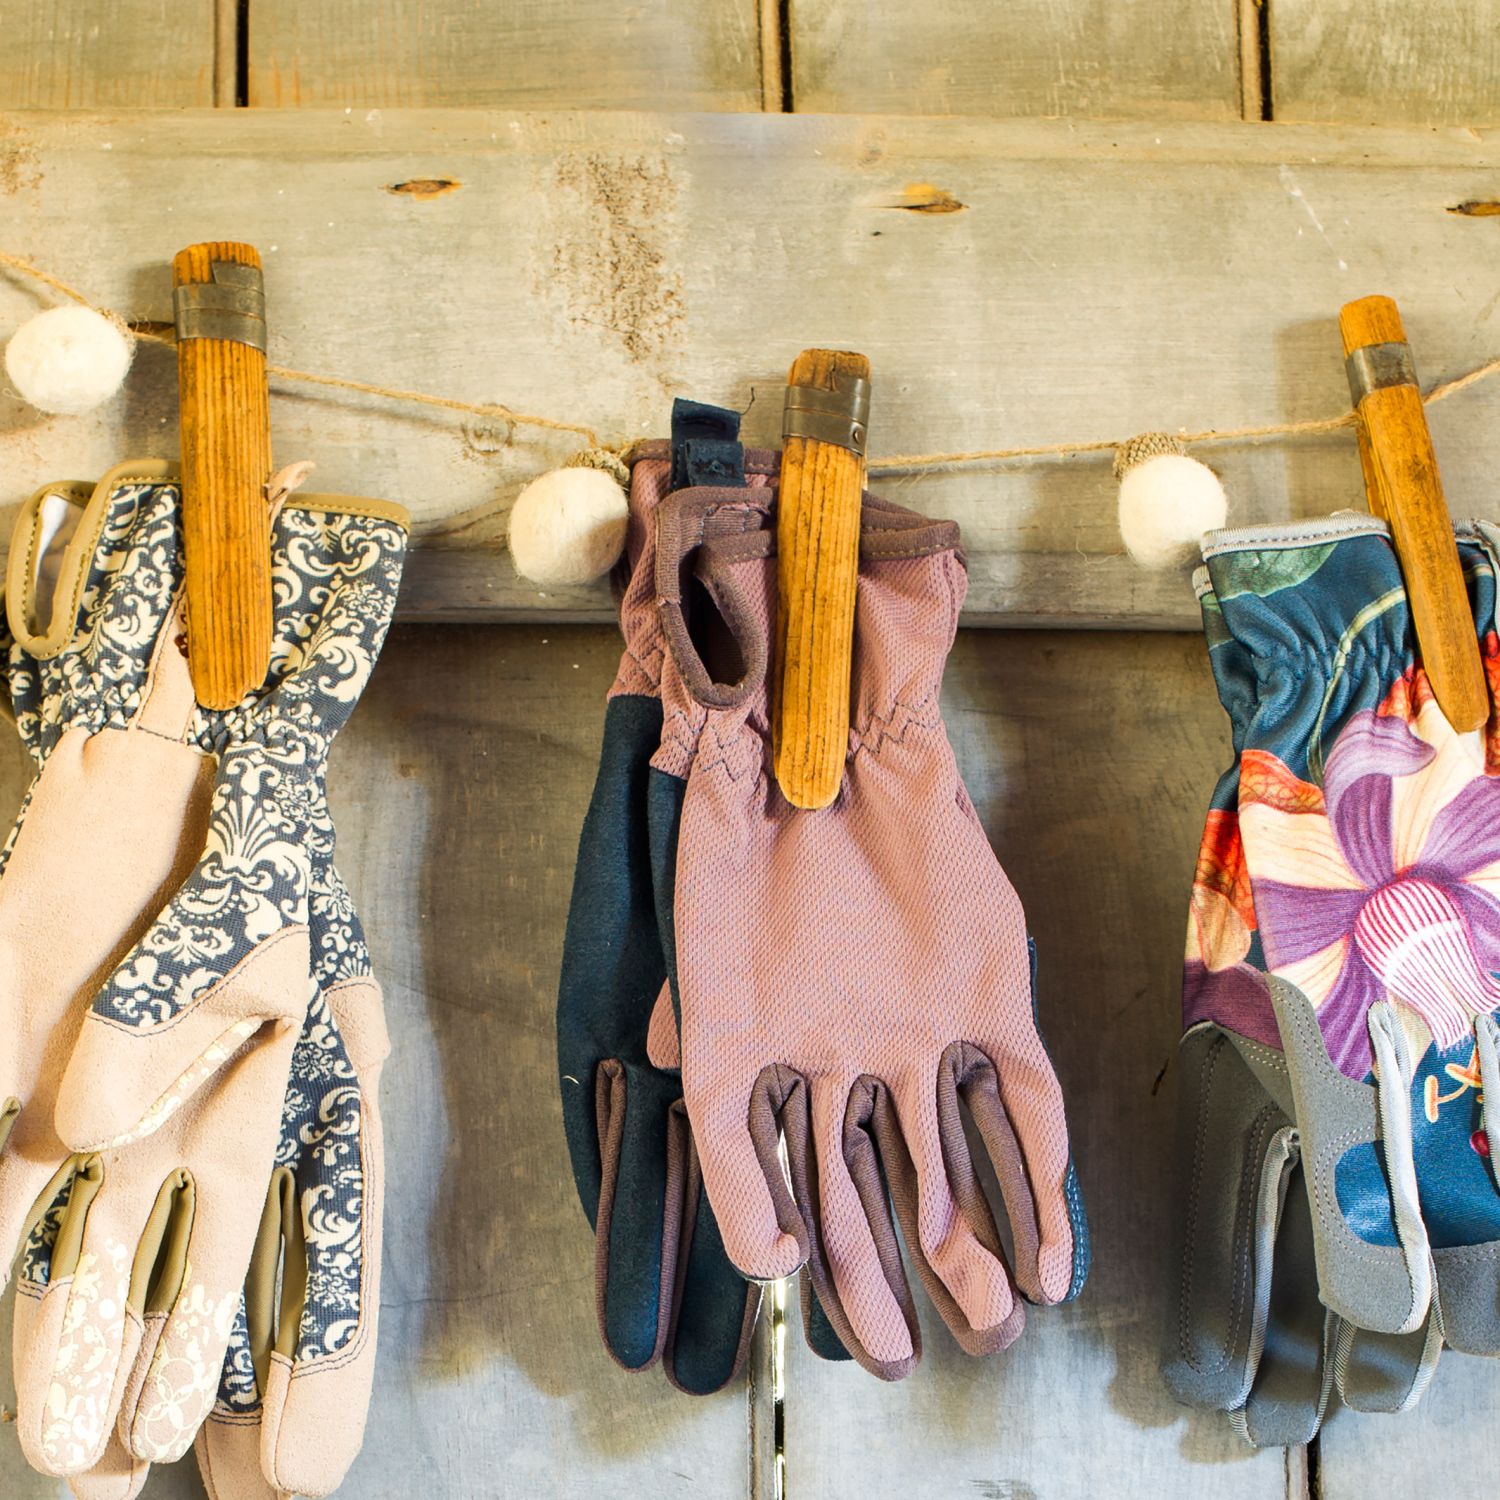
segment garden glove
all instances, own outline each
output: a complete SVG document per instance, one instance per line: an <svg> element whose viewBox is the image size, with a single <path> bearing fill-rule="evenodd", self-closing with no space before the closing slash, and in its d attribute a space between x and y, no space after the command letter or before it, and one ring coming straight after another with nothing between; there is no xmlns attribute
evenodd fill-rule
<svg viewBox="0 0 1500 1500"><path fill-rule="evenodd" d="M655 903L647 822L649 765L663 735L660 685L663 645L655 593L655 512L672 485L672 451L668 444L642 444L632 453L629 517L620 606L625 648L608 700L600 766L581 838L565 942L557 1017L559 1065L564 1122L580 1199L596 1234L596 1306L604 1346L625 1369L646 1369L660 1358L670 1382L689 1393L706 1394L724 1386L742 1367L760 1300L760 1288L746 1283L725 1257L717 1223L702 1191L698 1159L683 1103L676 1019L666 992L667 961ZM679 401L674 426L679 470L714 477L714 465L744 474L733 415ZM830 1329L815 1316L808 1321L809 1339L824 1357L847 1357ZM766 484L765 466L751 462L750 484Z"/></svg>
<svg viewBox="0 0 1500 1500"><path fill-rule="evenodd" d="M0 962L8 966L13 1045L0 1083L9 1123L0 1158L0 1237L23 1245L15 1330L19 1436L29 1459L45 1472L77 1474L97 1464L117 1416L133 1456L159 1462L183 1453L211 1403L275 1150L290 1058L312 994L306 919L308 863L333 837L321 796L326 746L355 703L389 620L406 535L402 513L358 502L302 500L284 507L276 523L277 603L272 665L264 688L224 715L195 707L181 637L180 492L167 466L147 462L118 469L92 491L53 486L23 509L10 559L11 689L19 727L39 766L0 879ZM148 1323L160 1320L148 1374L132 1380Z"/></svg>
<svg viewBox="0 0 1500 1500"><path fill-rule="evenodd" d="M1400 571L1381 524L1354 517L1295 533L1226 534L1211 540L1202 597L1216 678L1233 727L1237 763L1217 791L1195 883L1185 988L1181 1135L1184 1166L1182 1307L1167 1376L1183 1400L1233 1411L1268 1383L1284 1392L1261 1441L1302 1441L1316 1426L1331 1375L1346 1403L1364 1410L1400 1411L1421 1397L1445 1339L1469 1353L1500 1353L1500 1280L1494 1270L1500 1211L1481 1084L1495 1072L1492 1016L1500 949L1493 940L1492 828L1500 811L1495 729L1456 736L1439 711L1415 654ZM1482 532L1463 532L1461 549L1492 693L1495 676L1493 545ZM1292 1321L1303 1330L1300 1355L1287 1363L1279 1339ZM1322 1303L1329 1309L1325 1337L1313 1340Z"/></svg>
<svg viewBox="0 0 1500 1500"><path fill-rule="evenodd" d="M1177 1306L1164 1356L1163 1371L1180 1401L1224 1413L1242 1437L1255 1446L1295 1446L1312 1441L1325 1417L1336 1378L1346 1404L1368 1411L1398 1411L1416 1402L1431 1376L1440 1347L1427 1328L1405 1335L1361 1333L1322 1307L1317 1295L1311 1208L1285 1089L1269 1092L1262 1079L1280 1077L1274 1066L1258 1077L1235 1045L1265 1057L1266 1044L1200 1017L1213 1011L1248 1016L1247 1031L1274 1034L1269 991L1261 968L1254 908L1238 825L1239 753L1255 708L1255 676L1250 652L1223 628L1219 604L1204 580L1201 602L1216 685L1231 722L1235 761L1216 788L1203 834L1190 909L1184 988L1185 1035L1180 1049L1179 1156L1185 1187L1179 1199Z"/></svg>
<svg viewBox="0 0 1500 1500"><path fill-rule="evenodd" d="M381 1068L390 1048L383 1005L357 914L336 869L329 865L313 881L310 936L317 993L293 1056L276 1166L215 1406L197 1437L197 1456L210 1500L277 1500L295 1494L318 1500L338 1487L361 1447L372 1384L379 1310L383 1151L378 1095Z"/></svg>
<svg viewBox="0 0 1500 1500"><path fill-rule="evenodd" d="M668 648L662 678L665 733L653 762L654 836L668 845L684 1093L708 1191L731 1260L750 1278L776 1279L807 1263L815 1291L850 1354L879 1376L899 1379L920 1357L920 1335L886 1194L925 1287L964 1349L977 1354L1005 1347L1021 1330L1025 1315L1012 1290L1046 1304L1076 1296L1087 1272L1087 1235L1057 1080L1035 1024L1031 955L1019 901L990 849L961 781L937 704L967 578L956 527L865 499L854 639L851 739L837 801L817 813L792 809L772 778L766 671L776 600L772 489L687 488L663 503L658 514L657 587ZM1015 1284L962 1127L966 1105L1001 1183L1015 1248Z"/></svg>
<svg viewBox="0 0 1500 1500"><path fill-rule="evenodd" d="M313 870L310 905L310 942L316 991L293 1055L276 1158L256 1245L219 1382L217 1402L195 1439L198 1462L210 1500L267 1500L292 1494L319 1498L337 1487L360 1448L373 1373L378 1315L383 1162L378 1100L379 1074L389 1049L383 1007L357 915L336 869L323 862ZM132 1500L144 1486L150 1465L131 1456L117 1432L99 1466L71 1482L80 1500ZM138 1379L149 1373L159 1321L149 1320L136 1367Z"/></svg>

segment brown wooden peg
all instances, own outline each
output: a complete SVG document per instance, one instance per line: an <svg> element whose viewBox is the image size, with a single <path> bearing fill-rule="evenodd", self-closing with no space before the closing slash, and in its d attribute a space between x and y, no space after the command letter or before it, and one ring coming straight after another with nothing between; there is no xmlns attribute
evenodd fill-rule
<svg viewBox="0 0 1500 1500"><path fill-rule="evenodd" d="M266 489L271 463L264 299L260 256L252 246L231 241L192 244L174 257L172 271L178 363L186 605L191 676L198 701L209 709L229 709L264 681L269 665L273 619L270 526Z"/></svg>
<svg viewBox="0 0 1500 1500"><path fill-rule="evenodd" d="M1455 730L1466 733L1488 722L1489 697L1451 520L1447 509L1412 356L1395 301L1385 296L1369 296L1342 306L1339 320L1351 393L1359 420L1360 447L1372 512L1388 523L1405 583L1420 654L1436 699Z"/></svg>
<svg viewBox="0 0 1500 1500"><path fill-rule="evenodd" d="M773 669L774 755L777 783L792 806L810 810L828 806L838 794L848 750L851 670L870 375L870 360L861 354L811 348L800 353L790 370L784 415L777 530L779 592Z"/></svg>

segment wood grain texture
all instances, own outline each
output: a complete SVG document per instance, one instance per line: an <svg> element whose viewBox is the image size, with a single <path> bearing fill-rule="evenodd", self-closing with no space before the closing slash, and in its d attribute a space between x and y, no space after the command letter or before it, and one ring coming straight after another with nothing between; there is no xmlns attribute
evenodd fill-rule
<svg viewBox="0 0 1500 1500"><path fill-rule="evenodd" d="M1500 122L1500 0L1459 0L1455 3L1412 4L1409 0L1274 0L1271 10L1273 104L1277 120L1391 124L1488 126Z"/></svg>
<svg viewBox="0 0 1500 1500"><path fill-rule="evenodd" d="M852 1366L824 1365L790 1338L786 1426L789 1496L852 1497L875 1494L1008 1500L1097 1500L1101 1496L1193 1496L1208 1500L1280 1500L1288 1494L1286 1457L1279 1449L1253 1455L1218 1417L1177 1407L1157 1373L1163 1331L1173 1306L1171 1286L1176 1076L1171 1066L1180 1034L1181 953L1193 867L1209 793L1230 752L1227 721L1217 703L1201 639L960 632L944 682L944 711L959 764L989 837L1022 899L1038 950L1040 1027L1065 1090L1071 1146L1082 1184L1095 1257L1081 1298L1065 1307L1027 1309L1027 1329L1008 1351L983 1361L964 1356L916 1286L925 1342L922 1366L900 1386L883 1385Z"/></svg>
<svg viewBox="0 0 1500 1500"><path fill-rule="evenodd" d="M186 337L177 343L180 448L183 492L183 538L189 658L196 699L207 708L227 711L264 681L270 658L272 623L270 511L266 488L271 470L270 421L265 351L233 337ZM250 267L259 278L261 259L253 245L213 240L187 247L173 257L173 289L214 284L220 267Z"/></svg>
<svg viewBox="0 0 1500 1500"><path fill-rule="evenodd" d="M1108 116L1219 120L1239 118L1241 111L1236 15L1233 1L1157 0L1148 5L1123 6L1106 0L1012 0L1000 7L987 0L943 0L940 4L850 3L846 0L794 0L790 8L794 104L798 111L996 116Z"/></svg>
<svg viewBox="0 0 1500 1500"><path fill-rule="evenodd" d="M839 444L796 435L784 439L777 520L778 600L771 668L774 712L774 764L778 785L794 808L821 809L837 797L848 755L851 675L864 471L863 455ZM851 406L856 381L868 386L871 362L862 354L807 349L791 364L788 386L834 394L830 406L839 406L839 392Z"/></svg>
<svg viewBox="0 0 1500 1500"><path fill-rule="evenodd" d="M624 6L605 0L363 0L252 0L249 37L249 103L261 107L316 106L391 107L477 105L529 108L668 108L692 110L759 110L762 100L759 0L724 0L707 6L688 0L640 0Z"/></svg>
<svg viewBox="0 0 1500 1500"><path fill-rule="evenodd" d="M1452 1491L1481 1494L1500 1465L1500 1432L1493 1418L1500 1395L1500 1362L1446 1352L1418 1411L1395 1419L1340 1411L1321 1436L1321 1482L1318 1500L1366 1500L1413 1475L1412 1484L1441 1467L1453 1474Z"/></svg>
<svg viewBox="0 0 1500 1500"><path fill-rule="evenodd" d="M55 0L14 0L4 6L3 43L0 47L0 109L82 110L192 107L215 105L216 0ZM225 38L232 59L233 34Z"/></svg>
<svg viewBox="0 0 1500 1500"><path fill-rule="evenodd" d="M1318 417L1348 408L1335 313L1350 297L1377 287L1397 296L1429 381L1493 357L1496 220L1449 211L1495 195L1496 147L1466 132L1394 132L1275 126L1162 126L757 116L236 111L124 117L0 116L0 194L14 247L135 318L168 319L167 255L183 242L229 232L259 246L266 262L273 362L585 420L613 438L663 434L675 393L745 409L748 441L777 443L786 362L810 342L862 349L882 376L874 413L873 487L892 500L962 523L970 564L969 621L1194 628L1197 614L1186 570L1145 571L1123 555L1108 455L904 476L879 475L880 453L972 448ZM404 606L410 616L611 618L607 588L540 590L517 579L501 546L507 509L523 482L569 453L571 441L360 396L278 386L273 401L278 460L315 459L317 489L391 497L414 511L418 545ZM122 397L86 417L45 419L0 386L0 502L15 503L46 479L94 475L131 454L176 451L172 352L143 347ZM1225 479L1235 524L1311 516L1362 503L1356 442L1346 431L1317 440L1199 450ZM1499 514L1491 443L1500 408L1498 380L1434 408L1429 420L1454 512ZM40 305L30 287L0 276L0 329ZM911 212L909 185L932 184L962 206L948 213ZM388 188L416 178L452 180L456 189L423 199ZM105 217L109 237L80 231Z"/></svg>
<svg viewBox="0 0 1500 1500"><path fill-rule="evenodd" d="M365 1447L339 1494L353 1500L595 1500L600 1494L746 1500L749 1470L746 1385L704 1401L682 1398L659 1373L628 1375L610 1361L595 1331L592 1237L574 1190L559 1103L553 1021L560 953L579 831L597 767L605 692L619 662L619 632L609 629L397 629L331 762L330 800L339 834L338 861L362 915L384 992L393 1048L382 1082L388 1171L379 1363ZM0 1494L7 1500L66 1500L66 1488L27 1471L10 1425L0 1425ZM7 824L27 782L27 761L12 730L0 731L0 816ZM202 1495L191 1460L152 1474L144 1500L184 1500ZM0 1333L0 1402L11 1411L9 1303Z"/></svg>
<svg viewBox="0 0 1500 1500"><path fill-rule="evenodd" d="M1489 716L1489 692L1474 633L1471 609L1423 406L1415 383L1384 386L1356 394L1359 423L1359 449L1372 511L1389 524L1407 592L1422 659L1435 696L1451 724L1461 733L1480 728ZM1409 352L1404 328L1394 300L1376 294L1344 305L1339 316L1345 358L1364 348L1398 345Z"/></svg>

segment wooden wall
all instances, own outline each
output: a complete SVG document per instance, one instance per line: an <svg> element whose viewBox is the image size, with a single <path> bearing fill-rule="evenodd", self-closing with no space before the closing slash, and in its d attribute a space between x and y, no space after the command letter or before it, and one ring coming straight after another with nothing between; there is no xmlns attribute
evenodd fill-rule
<svg viewBox="0 0 1500 1500"><path fill-rule="evenodd" d="M1023 1L769 0L421 0L12 0L0 49L0 248L31 256L135 319L162 320L171 251L209 234L253 238L268 255L274 357L290 365L584 419L612 437L659 431L674 393L747 405L752 436L775 436L775 388L797 347L848 340L875 357L877 453L1051 442L1328 415L1345 402L1333 317L1341 300L1374 289L1399 296L1427 379L1458 373L1496 353L1495 219L1453 210L1500 197L1487 127L1500 115L1500 0L1299 0ZM1167 1294L1177 977L1188 884L1204 803L1227 749L1182 570L1146 574L1120 555L1107 460L1044 462L886 480L887 493L963 521L973 564L972 622L1129 628L961 632L944 698L956 749L986 828L1022 895L1042 956L1042 1018L1063 1076L1098 1256L1087 1294L1071 1308L1039 1312L1007 1356L970 1362L931 1319L923 1368L897 1388L817 1363L791 1338L779 1443L764 1339L745 1387L699 1403L615 1370L595 1341L589 1236L573 1195L555 1095L551 1008L574 853L617 647L603 590L540 593L516 581L498 545L519 484L569 446L495 424L277 387L277 455L316 459L320 484L401 498L419 518L406 618L499 623L402 625L334 761L341 858L381 963L396 1050L384 1085L391 1159L381 1365L367 1449L344 1492L363 1500L674 1495L779 1500L845 1500L886 1492L918 1499L1360 1500L1379 1484L1479 1494L1498 1462L1495 1367L1450 1356L1420 1411L1397 1420L1339 1415L1312 1449L1251 1455L1221 1424L1175 1407L1154 1371ZM0 505L42 480L176 447L169 360L145 348L123 398L89 419L42 419L0 383ZM1315 514L1358 501L1353 443L1338 437L1211 449L1239 521ZM1500 390L1483 386L1432 412L1453 507L1499 515L1490 475ZM30 1473L0 1426L0 1495L21 1500L63 1493ZM29 285L0 274L0 334L40 304ZM190 1463L152 1476L147 1497L202 1496ZM0 743L0 805L20 799L25 765ZM391 190L416 178L455 184L432 197Z"/></svg>

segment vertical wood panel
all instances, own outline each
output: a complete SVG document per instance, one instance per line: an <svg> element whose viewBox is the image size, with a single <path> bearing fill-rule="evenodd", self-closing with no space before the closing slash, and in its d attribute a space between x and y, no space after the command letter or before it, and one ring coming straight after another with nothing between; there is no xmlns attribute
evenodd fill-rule
<svg viewBox="0 0 1500 1500"><path fill-rule="evenodd" d="M216 0L8 0L0 14L0 108L81 109L162 108L214 105Z"/></svg>
<svg viewBox="0 0 1500 1500"><path fill-rule="evenodd" d="M1430 1487L1460 1497L1492 1493L1500 1464L1500 1431L1495 1418L1500 1406L1500 1361L1465 1356L1446 1351L1432 1383L1417 1409L1397 1417L1369 1416L1341 1410L1325 1428L1321 1440L1321 1480L1319 1500L1369 1500L1373 1496Z"/></svg>
<svg viewBox="0 0 1500 1500"><path fill-rule="evenodd" d="M941 0L931 3L879 0L863 5L846 0L791 0L791 39L795 107L798 111L1006 116L1067 115L1232 119L1241 115L1235 0L1155 0L1150 4L1122 5L1113 0Z"/></svg>
<svg viewBox="0 0 1500 1500"><path fill-rule="evenodd" d="M758 0L635 0L627 6L605 0L358 0L251 0L249 35L249 102L256 106L345 105L355 107L469 105L757 110L761 108L761 38Z"/></svg>
<svg viewBox="0 0 1500 1500"><path fill-rule="evenodd" d="M1277 120L1420 125L1490 125L1500 121L1500 0L1446 0L1442 3L1414 3L1410 0L1273 0L1271 12L1274 109Z"/></svg>

